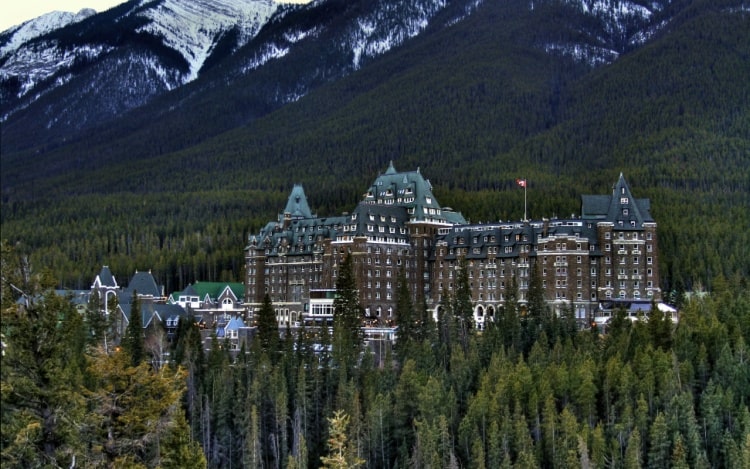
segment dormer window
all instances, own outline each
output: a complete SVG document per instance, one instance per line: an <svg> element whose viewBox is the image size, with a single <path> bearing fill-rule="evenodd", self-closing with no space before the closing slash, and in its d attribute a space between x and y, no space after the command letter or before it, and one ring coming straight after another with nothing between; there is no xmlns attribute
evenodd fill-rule
<svg viewBox="0 0 750 469"><path fill-rule="evenodd" d="M620 202L620 203L624 205L629 203L629 201L628 197L621 197Z"/></svg>

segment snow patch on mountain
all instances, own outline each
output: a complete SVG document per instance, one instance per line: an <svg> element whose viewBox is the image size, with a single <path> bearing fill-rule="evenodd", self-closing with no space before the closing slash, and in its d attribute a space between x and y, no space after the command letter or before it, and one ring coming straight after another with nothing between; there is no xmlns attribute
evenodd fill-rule
<svg viewBox="0 0 750 469"><path fill-rule="evenodd" d="M320 32L322 28L312 28L305 30L294 30L288 31L283 34L284 39L288 42L293 44L309 37L316 37Z"/></svg>
<svg viewBox="0 0 750 469"><path fill-rule="evenodd" d="M277 9L278 4L272 0L194 0L189 2L184 0L166 0L151 8L144 8L137 16L148 18L149 22L138 30L161 38L164 44L180 53L188 63L190 70L185 78L186 82L194 80L222 33L234 27L240 32L237 47L241 47L254 37L260 29ZM149 4L150 0L141 0L144 7Z"/></svg>
<svg viewBox="0 0 750 469"><path fill-rule="evenodd" d="M62 49L56 41L43 41L41 42L34 42L17 50L15 54L11 55L0 70L0 79L5 79L14 76L18 78L20 82L19 96L26 95L36 84L53 76L61 70L71 68L76 61L89 60L98 57L112 48L102 44L94 45L85 45L75 49Z"/></svg>
<svg viewBox="0 0 750 469"><path fill-rule="evenodd" d="M25 43L50 32L85 19L97 13L94 9L81 9L78 13L58 11L51 12L25 22L19 25L10 28L0 34L0 60L1 60L13 53Z"/></svg>
<svg viewBox="0 0 750 469"><path fill-rule="evenodd" d="M571 57L576 61L585 62L592 66L596 66L613 62L629 47L642 45L659 30L664 27L666 23L650 24L655 13L661 11L665 6L661 3L656 1L630 0L561 0L562 4L569 5L583 15L595 18L598 22L601 34L589 32L589 39L585 42L580 41L572 42L548 42L541 46L548 53L565 55ZM546 0L535 0L530 2L530 9L534 10L536 4L542 3Z"/></svg>
<svg viewBox="0 0 750 469"><path fill-rule="evenodd" d="M406 2L396 2L388 4L379 1L379 8L370 13L364 15L357 20L354 28L349 31L340 47L352 51L352 65L355 70L361 67L363 58L372 58L382 54L419 34L426 28L433 17L447 5L446 0L413 0Z"/></svg>
<svg viewBox="0 0 750 469"><path fill-rule="evenodd" d="M263 45L256 53L253 58L242 70L243 73L259 68L269 61L283 57L288 54L290 50L289 47L283 46L270 42Z"/></svg>
<svg viewBox="0 0 750 469"><path fill-rule="evenodd" d="M613 62L619 57L619 53L615 50L579 44L569 43L549 43L544 46L545 53L562 55L570 57L579 62L585 62L594 67L607 64Z"/></svg>

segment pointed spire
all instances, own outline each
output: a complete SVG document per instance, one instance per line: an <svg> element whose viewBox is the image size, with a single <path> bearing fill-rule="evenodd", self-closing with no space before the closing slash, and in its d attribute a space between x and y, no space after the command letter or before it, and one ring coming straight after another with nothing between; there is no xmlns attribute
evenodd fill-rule
<svg viewBox="0 0 750 469"><path fill-rule="evenodd" d="M396 174L397 174L397 172L393 164L393 160L391 160L389 164L389 166L385 174L389 175Z"/></svg>
<svg viewBox="0 0 750 469"><path fill-rule="evenodd" d="M301 185L294 185L283 213L288 215L292 218L313 218L312 214L306 199L304 191Z"/></svg>
<svg viewBox="0 0 750 469"><path fill-rule="evenodd" d="M618 180L614 187L613 195L611 199L608 214L608 218L613 221L624 227L641 227L645 218L641 212L639 201L634 198L626 181L622 173L620 173Z"/></svg>

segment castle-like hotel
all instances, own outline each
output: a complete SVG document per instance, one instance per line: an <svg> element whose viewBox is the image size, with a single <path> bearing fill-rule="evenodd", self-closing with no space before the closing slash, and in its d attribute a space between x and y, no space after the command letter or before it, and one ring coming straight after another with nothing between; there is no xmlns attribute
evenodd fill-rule
<svg viewBox="0 0 750 469"><path fill-rule="evenodd" d="M635 199L621 174L610 195L583 195L580 217L473 224L467 223L461 214L439 205L433 194L431 185L419 171L397 172L392 164L368 188L361 201L351 213L332 217L318 217L312 213L301 186L294 186L283 213L250 238L246 253L245 304L251 312L258 310L266 293L270 296L281 325L331 318L338 269L345 256L352 254L360 299L367 323L375 325L394 325L397 279L403 268L415 303L423 299L435 313L444 293L453 291L457 268L463 257L466 261L477 327L481 329L486 321L491 321L508 294L515 275L520 303L526 302L532 268L538 263L548 303L556 310L572 307L581 323L588 323L601 303L614 300L650 301L660 299L656 223L651 216L649 199Z"/></svg>

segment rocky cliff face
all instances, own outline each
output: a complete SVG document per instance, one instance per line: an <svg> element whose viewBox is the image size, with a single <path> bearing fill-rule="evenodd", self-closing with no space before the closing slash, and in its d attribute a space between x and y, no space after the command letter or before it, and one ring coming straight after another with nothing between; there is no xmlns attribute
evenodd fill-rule
<svg viewBox="0 0 750 469"><path fill-rule="evenodd" d="M5 121L12 142L18 131L49 135L50 139L70 138L75 133L109 122L123 113L151 102L156 98L193 82L197 85L189 92L195 97L201 89L226 86L241 77L258 75L253 84L259 109L270 110L300 98L316 86L347 75L368 61L429 30L446 29L480 11L483 0L449 0L365 1L320 0L304 5L283 5L270 0L134 0L97 15L88 9L76 14L52 13L0 33L0 121ZM669 2L605 0L518 0L518 7L539 15L542 20L562 23L577 34L538 37L536 46L552 54L563 54L595 66L612 61L629 48L638 47L669 20L664 11ZM273 65L273 72L261 72Z"/></svg>

